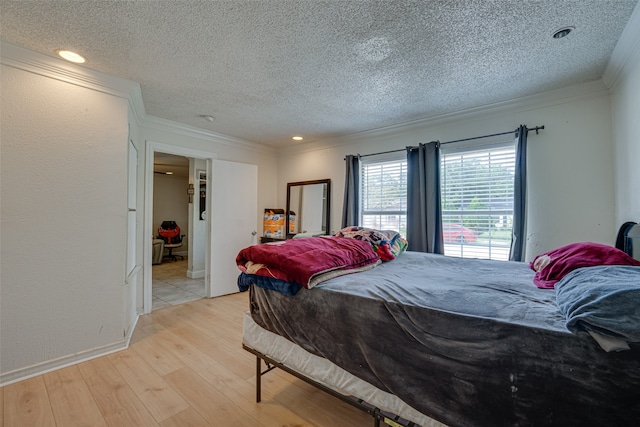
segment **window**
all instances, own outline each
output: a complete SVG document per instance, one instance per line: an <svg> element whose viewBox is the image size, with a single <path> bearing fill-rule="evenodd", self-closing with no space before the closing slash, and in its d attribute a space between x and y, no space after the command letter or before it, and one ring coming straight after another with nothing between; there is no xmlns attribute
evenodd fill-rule
<svg viewBox="0 0 640 427"><path fill-rule="evenodd" d="M508 143L481 148L451 149L443 148L441 154L441 198L445 255L463 257L503 260L508 260L511 241L513 213L515 153L515 143Z"/></svg>
<svg viewBox="0 0 640 427"><path fill-rule="evenodd" d="M467 148L443 146L441 154L441 193L444 251L445 255L459 257L508 260L512 236L515 157L515 145L513 141L488 146ZM361 227L396 230L406 237L407 201L407 162L405 158L368 160L361 163Z"/></svg>
<svg viewBox="0 0 640 427"><path fill-rule="evenodd" d="M361 166L361 219L360 224L364 227L379 229L394 230L398 231L401 235L406 236L407 194L407 159L394 159L363 162Z"/></svg>

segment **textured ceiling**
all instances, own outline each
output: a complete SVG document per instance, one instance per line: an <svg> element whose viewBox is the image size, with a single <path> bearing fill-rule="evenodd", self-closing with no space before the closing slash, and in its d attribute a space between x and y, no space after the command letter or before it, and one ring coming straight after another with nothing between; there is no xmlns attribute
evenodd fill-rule
<svg viewBox="0 0 640 427"><path fill-rule="evenodd" d="M498 102L600 78L618 39L638 0L562 0L280 1L178 1L70 1L60 0L16 1L0 0L1 38L32 50L51 55L59 48L73 49L87 57L86 67L140 83L147 114L250 141L280 147L291 143L291 135L302 134L306 141L369 130ZM566 39L554 40L551 33L564 26L575 26L575 31ZM213 115L213 122L205 121L201 115Z"/></svg>

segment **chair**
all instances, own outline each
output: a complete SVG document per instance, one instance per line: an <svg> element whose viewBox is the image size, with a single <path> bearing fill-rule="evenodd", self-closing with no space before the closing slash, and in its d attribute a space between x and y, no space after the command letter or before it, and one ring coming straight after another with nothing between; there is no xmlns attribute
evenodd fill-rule
<svg viewBox="0 0 640 427"><path fill-rule="evenodd" d="M183 246L182 240L184 236L180 234L180 228L175 221L163 221L161 225L158 229L158 238L164 240L164 248L169 250L168 254L162 258L168 258L173 261L177 261L178 256L184 259L183 255L173 255L172 250Z"/></svg>
<svg viewBox="0 0 640 427"><path fill-rule="evenodd" d="M175 254L177 255L172 254L172 250L177 248L182 247L182 242L178 243L170 244L166 244L165 243L164 248L169 250L168 254L163 256L163 258L167 258L172 260L173 261L177 261L177 257L180 257L183 261L184 257L184 256Z"/></svg>

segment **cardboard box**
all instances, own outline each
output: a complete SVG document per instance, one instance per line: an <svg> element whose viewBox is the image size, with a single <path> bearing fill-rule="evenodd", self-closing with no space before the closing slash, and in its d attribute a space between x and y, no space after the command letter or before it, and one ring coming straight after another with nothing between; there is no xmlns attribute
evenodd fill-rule
<svg viewBox="0 0 640 427"><path fill-rule="evenodd" d="M285 225L285 218L284 209L265 209L264 213L263 228L263 236L267 237L276 238L284 238L286 237L284 233Z"/></svg>

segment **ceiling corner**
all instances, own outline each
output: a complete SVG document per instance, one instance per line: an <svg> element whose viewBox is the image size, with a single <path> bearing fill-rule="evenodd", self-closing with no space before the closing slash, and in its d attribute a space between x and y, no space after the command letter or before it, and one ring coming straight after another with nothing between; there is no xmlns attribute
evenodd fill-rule
<svg viewBox="0 0 640 427"><path fill-rule="evenodd" d="M640 58L640 31L636 30L640 27L640 3L638 3L635 8L613 51L602 78L605 85L610 89L614 89L621 77L624 73L630 59L635 58Z"/></svg>

